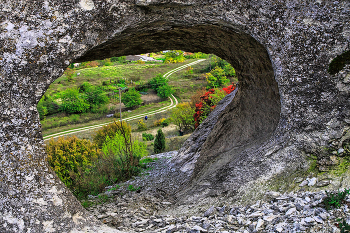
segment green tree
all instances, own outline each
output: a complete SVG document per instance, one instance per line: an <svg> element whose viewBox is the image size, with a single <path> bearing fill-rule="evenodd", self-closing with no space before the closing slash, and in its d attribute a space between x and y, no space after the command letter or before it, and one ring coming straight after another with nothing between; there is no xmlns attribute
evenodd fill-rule
<svg viewBox="0 0 350 233"><path fill-rule="evenodd" d="M172 109L171 116L173 123L179 127L179 129L183 131L187 130L191 130L191 132L194 128L194 120L193 116L195 113L195 109L191 107L190 103L181 103L176 106L176 107Z"/></svg>
<svg viewBox="0 0 350 233"><path fill-rule="evenodd" d="M132 87L129 91L123 94L121 100L127 108L128 107L132 107L140 105L142 102L141 98L141 94L133 88Z"/></svg>
<svg viewBox="0 0 350 233"><path fill-rule="evenodd" d="M183 51L179 50L172 50L165 53L165 58L164 63L174 63L183 62L185 61L185 57L183 55Z"/></svg>
<svg viewBox="0 0 350 233"><path fill-rule="evenodd" d="M94 143L96 143L99 148L102 148L103 144L108 136L109 138L113 138L116 134L117 133L119 128L122 127L124 128L124 132L129 135L130 133L131 135L131 129L127 123L123 121L122 120L122 124L119 120L118 122L114 122L104 126L98 130L96 132L93 138Z"/></svg>
<svg viewBox="0 0 350 233"><path fill-rule="evenodd" d="M39 113L40 119L42 119L47 115L51 115L55 113L59 112L59 106L51 96L47 94L45 94L40 100L37 106L38 111Z"/></svg>
<svg viewBox="0 0 350 233"><path fill-rule="evenodd" d="M157 95L162 98L166 98L170 96L170 95L174 93L173 92L172 88L169 85L165 84L167 85L159 86L158 88Z"/></svg>
<svg viewBox="0 0 350 233"><path fill-rule="evenodd" d="M167 84L168 82L168 80L161 75L163 74L157 74L156 77L152 78L149 82L149 85L150 83L152 89L154 89L158 94L158 88L161 86L163 86Z"/></svg>
<svg viewBox="0 0 350 233"><path fill-rule="evenodd" d="M90 83L86 82L84 82L84 83L80 85L79 90L80 93L84 93L86 95L86 99L89 104L90 104L90 108L96 107L100 107L100 106L105 104L108 103L109 99L106 95L106 94L101 87L91 85Z"/></svg>
<svg viewBox="0 0 350 233"><path fill-rule="evenodd" d="M164 151L165 149L165 138L164 134L160 128L157 132L154 142L154 152L156 153L160 153Z"/></svg>
<svg viewBox="0 0 350 233"><path fill-rule="evenodd" d="M61 95L62 102L61 109L64 111L68 113L80 113L85 112L89 109L90 105L86 100L86 96L78 91L78 89L74 88L67 88Z"/></svg>
<svg viewBox="0 0 350 233"><path fill-rule="evenodd" d="M113 138L107 137L102 147L102 151L105 158L112 158L115 169L118 175L117 180L124 180L129 178L139 172L139 164L140 158L147 155L147 146L142 142L136 140L132 140L130 132L131 126L123 127L115 122L117 127L117 132Z"/></svg>
<svg viewBox="0 0 350 233"><path fill-rule="evenodd" d="M225 75L225 73L223 69L218 66L211 71L211 72L206 74L207 86L208 89L221 87L229 83L229 81Z"/></svg>
<svg viewBox="0 0 350 233"><path fill-rule="evenodd" d="M86 92L87 100L92 108L94 106L98 107L107 103L108 103L109 99L106 95L106 94L101 88L97 87L92 87Z"/></svg>

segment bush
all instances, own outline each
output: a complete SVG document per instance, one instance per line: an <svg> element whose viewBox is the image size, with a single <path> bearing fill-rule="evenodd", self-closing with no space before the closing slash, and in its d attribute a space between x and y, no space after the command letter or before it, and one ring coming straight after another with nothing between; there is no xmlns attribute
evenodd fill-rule
<svg viewBox="0 0 350 233"><path fill-rule="evenodd" d="M348 194L350 193L350 189L346 189L342 192L338 191L337 193L332 192L328 192L326 191L327 196L323 201L327 210L330 210L332 206L333 207L339 208L347 195Z"/></svg>
<svg viewBox="0 0 350 233"><path fill-rule="evenodd" d="M195 113L195 109L191 107L190 103L181 103L176 106L176 107L172 109L171 113L171 117L175 125L177 125L181 131L189 130L193 131L194 129L194 124L195 122L193 116Z"/></svg>
<svg viewBox="0 0 350 233"><path fill-rule="evenodd" d="M170 96L170 95L174 93L173 92L172 88L169 85L165 84L167 85L159 86L157 90L157 95L162 98L166 98Z"/></svg>
<svg viewBox="0 0 350 233"><path fill-rule="evenodd" d="M98 67L99 63L100 62L95 61L91 61L89 62L85 62L81 63L81 66L79 67L83 68Z"/></svg>
<svg viewBox="0 0 350 233"><path fill-rule="evenodd" d="M230 93L235 90L235 85L233 84L223 88L222 90L218 89L211 89L202 96L200 97L201 101L201 102L195 104L196 108L195 110L195 114L193 115L195 123L195 128L196 128L204 121L211 111L213 111L220 100L225 97L225 95Z"/></svg>
<svg viewBox="0 0 350 233"><path fill-rule="evenodd" d="M204 87L201 89L197 90L195 94L192 97L191 95L191 100L190 104L192 108L195 108L196 107L196 103L198 103L202 101L201 96L202 96L207 92L205 87Z"/></svg>
<svg viewBox="0 0 350 233"><path fill-rule="evenodd" d="M165 149L165 138L164 134L160 128L157 132L154 142L154 152L157 154L163 152Z"/></svg>
<svg viewBox="0 0 350 233"><path fill-rule="evenodd" d="M164 63L174 63L183 62L185 61L185 57L183 56L183 52L180 50L173 50L171 51L167 51L169 52L165 53L165 58Z"/></svg>
<svg viewBox="0 0 350 233"><path fill-rule="evenodd" d="M67 88L61 95L62 102L61 109L67 113L80 113L85 112L89 109L90 105L86 100L86 96L80 93L79 93L78 89L72 88Z"/></svg>
<svg viewBox="0 0 350 233"><path fill-rule="evenodd" d="M154 123L153 123L155 127L160 126L161 126L162 122L166 120L167 119L164 118L154 121Z"/></svg>
<svg viewBox="0 0 350 233"><path fill-rule="evenodd" d="M87 100L91 107L91 108L95 106L98 107L99 107L108 103L109 99L106 95L106 93L99 87L93 86L89 88L88 88L86 92L85 91L86 96L86 100Z"/></svg>
<svg viewBox="0 0 350 233"><path fill-rule="evenodd" d="M113 138L114 136L117 132L120 125L125 129L123 130L129 134L131 134L131 129L127 123L123 121L124 122L120 123L120 121L117 122L114 122L104 126L98 130L96 132L93 138L94 144L95 142L98 147L98 148L102 148L103 144L107 137Z"/></svg>
<svg viewBox="0 0 350 233"><path fill-rule="evenodd" d="M170 123L170 119L165 119L165 120L161 122L161 126L164 127L168 126Z"/></svg>
<svg viewBox="0 0 350 233"><path fill-rule="evenodd" d="M83 173L88 171L91 167L93 165L93 161L97 159L100 152L96 145L85 139L81 140L75 136L65 138L60 136L57 140L51 139L46 146L46 151L48 155L47 159L50 166L55 172L65 185L70 189L76 194L78 190L76 186L77 184L77 180Z"/></svg>
<svg viewBox="0 0 350 233"><path fill-rule="evenodd" d="M168 81L166 78L164 78L162 74L157 74L156 77L152 78L149 82L149 85L150 83L152 89L154 89L158 94L158 88L161 86L167 85Z"/></svg>
<svg viewBox="0 0 350 233"><path fill-rule="evenodd" d="M154 137L152 134L144 133L143 132L142 137L143 141L151 141L155 138Z"/></svg>
<svg viewBox="0 0 350 233"><path fill-rule="evenodd" d="M123 63L125 62L126 56L123 56L119 57L113 57L110 59L112 62L116 62Z"/></svg>
<svg viewBox="0 0 350 233"><path fill-rule="evenodd" d="M48 113L47 107L45 107L43 102L45 102L41 100L43 99L41 99L38 104L37 107L38 112L39 114L40 120L44 119L44 118Z"/></svg>
<svg viewBox="0 0 350 233"><path fill-rule="evenodd" d="M40 100L37 106L37 108L39 113L40 119L43 119L44 117L45 116L54 114L59 112L59 106L51 96L47 94L45 94Z"/></svg>
<svg viewBox="0 0 350 233"><path fill-rule="evenodd" d="M229 83L229 81L225 75L225 73L223 69L217 66L211 72L206 74L207 87L208 89L213 88L218 88Z"/></svg>
<svg viewBox="0 0 350 233"><path fill-rule="evenodd" d="M140 105L142 102L141 98L141 94L133 88L132 87L129 91L123 94L121 100L127 108L128 107L132 107Z"/></svg>
<svg viewBox="0 0 350 233"><path fill-rule="evenodd" d="M140 170L139 163L140 159L148 154L146 149L146 145L142 142L136 140L132 141L130 132L131 126L128 124L126 128L124 127L120 127L120 124L117 124L117 131L115 135L111 138L107 136L106 140L103 145L102 150L105 158L109 158L114 160L115 178L122 181L131 177L137 174ZM127 131L125 130L127 128Z"/></svg>
<svg viewBox="0 0 350 233"><path fill-rule="evenodd" d="M141 120L138 121L138 130L142 131L147 130L147 126L145 122L141 119Z"/></svg>
<svg viewBox="0 0 350 233"><path fill-rule="evenodd" d="M124 181L139 173L141 170L142 164L140 164L140 159L147 155L146 145L142 142L136 141L132 141L130 132L132 128L124 122L121 125L120 122L115 122L117 131L111 138L108 135L102 147L102 153L98 160L95 160L90 170L86 170L77 180L76 192L80 197L84 197L88 194L96 195L104 191L106 186L111 185L118 181Z"/></svg>
<svg viewBox="0 0 350 233"><path fill-rule="evenodd" d="M69 117L71 122L75 123L79 122L80 118L80 115L74 114Z"/></svg>

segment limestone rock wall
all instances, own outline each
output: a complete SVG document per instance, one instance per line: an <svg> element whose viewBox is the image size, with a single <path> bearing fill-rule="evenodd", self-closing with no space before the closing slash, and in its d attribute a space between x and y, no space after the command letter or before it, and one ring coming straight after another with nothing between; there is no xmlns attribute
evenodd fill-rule
<svg viewBox="0 0 350 233"><path fill-rule="evenodd" d="M305 1L187 0L77 0L73 1L57 0L2 0L0 4L0 213L0 232L102 232L108 230L85 211L49 168L47 164L36 105L50 84L58 77L71 62L88 60L169 49L214 53L230 62L236 69L239 80L239 87L234 99L223 104L228 107L211 115L216 124L208 124L212 129L201 129L207 132L198 140L194 137L202 132L195 132L191 139L194 143L188 143L172 161L189 181L178 195L180 199L188 202L226 195L232 201L243 195L275 175L284 175L305 167L305 155L326 144L329 139L339 138L349 124L350 108L350 89L346 72L330 76L327 72L330 61L338 55L350 49L350 3L346 1Z"/></svg>

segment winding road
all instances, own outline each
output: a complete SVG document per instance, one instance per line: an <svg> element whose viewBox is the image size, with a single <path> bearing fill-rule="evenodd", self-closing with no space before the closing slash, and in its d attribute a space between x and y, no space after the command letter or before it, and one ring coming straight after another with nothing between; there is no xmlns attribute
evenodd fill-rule
<svg viewBox="0 0 350 233"><path fill-rule="evenodd" d="M90 126L78 128L70 130L63 131L58 133L48 135L43 137L44 141L49 140L49 139L72 134L85 131L94 129L99 128L105 125L107 125L113 122L113 121L105 123L99 124L98 124ZM171 104L165 107L156 110L133 116L123 119L125 121L135 120L135 119L146 116L150 116L156 114L167 111L173 108L178 104L178 100L172 95L169 97L171 101ZM168 78L174 73L185 68L199 63L205 60L206 59L201 59L190 63L176 68L172 70L171 70L163 75L164 78Z"/></svg>

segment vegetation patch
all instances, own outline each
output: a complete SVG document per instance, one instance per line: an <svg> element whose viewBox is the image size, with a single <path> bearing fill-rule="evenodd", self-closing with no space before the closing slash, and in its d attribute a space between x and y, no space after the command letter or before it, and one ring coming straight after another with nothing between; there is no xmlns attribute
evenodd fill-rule
<svg viewBox="0 0 350 233"><path fill-rule="evenodd" d="M75 137L69 137L66 139L62 137L57 140L51 139L46 148L48 155L48 160L49 164L59 177L72 192L76 196L80 199L85 198L88 194L95 195L102 192L106 186L126 180L140 173L141 170L140 159L147 155L146 145L142 142L136 140L132 140L131 135L131 127L124 122L113 122L114 126L110 125L103 128L98 132L96 141L101 141L104 136L105 138L101 146L84 139L84 141Z"/></svg>
<svg viewBox="0 0 350 233"><path fill-rule="evenodd" d="M161 153L165 151L165 138L164 134L160 128L157 132L154 142L154 151L156 154Z"/></svg>
<svg viewBox="0 0 350 233"><path fill-rule="evenodd" d="M327 196L323 201L324 204L326 209L329 210L333 207L334 208L339 208L344 201L345 203L345 199L346 195L350 193L350 189L345 189L345 190L341 192L342 191L334 192L328 192L326 191Z"/></svg>

